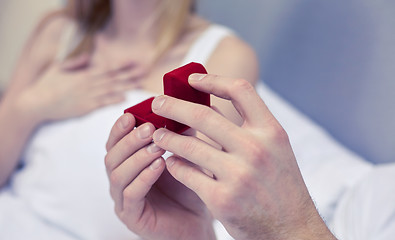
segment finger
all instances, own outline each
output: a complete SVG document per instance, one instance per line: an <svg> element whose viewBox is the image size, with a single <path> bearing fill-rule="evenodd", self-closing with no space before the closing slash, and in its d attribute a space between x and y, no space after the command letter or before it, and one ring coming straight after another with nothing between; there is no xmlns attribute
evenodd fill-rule
<svg viewBox="0 0 395 240"><path fill-rule="evenodd" d="M143 147L148 144L152 141L152 135L155 128L151 123L147 123L140 126L125 136L113 146L107 154L105 158L106 169L108 174L109 174L117 167L128 158L133 154Z"/></svg>
<svg viewBox="0 0 395 240"><path fill-rule="evenodd" d="M100 69L92 69L90 72L90 76L93 78L102 78L111 77L115 76L116 73L129 71L133 68L137 66L138 65L134 62L128 62L126 63L114 66L112 66L108 69L104 70Z"/></svg>
<svg viewBox="0 0 395 240"><path fill-rule="evenodd" d="M70 71L79 69L87 66L90 62L91 58L90 54L86 53L84 53L78 56L67 60L61 64L61 69L66 71Z"/></svg>
<svg viewBox="0 0 395 240"><path fill-rule="evenodd" d="M135 153L126 160L111 172L109 176L111 184L110 192L113 199L122 199L122 193L126 186L130 184L140 173L156 159L160 157L165 151L160 148L156 145L152 143L146 147L142 148Z"/></svg>
<svg viewBox="0 0 395 240"><path fill-rule="evenodd" d="M118 142L135 127L135 119L133 115L129 113L125 113L127 114L124 114L119 118L118 119L113 126L110 132L110 134L106 144L106 148L107 152Z"/></svg>
<svg viewBox="0 0 395 240"><path fill-rule="evenodd" d="M129 69L126 71L120 72L116 72L116 74L114 76L116 80L121 82L124 81L135 81L140 80L146 75L147 71L145 68L141 67L137 67Z"/></svg>
<svg viewBox="0 0 395 240"><path fill-rule="evenodd" d="M160 96L155 98L152 104L152 109L154 113L164 117L172 119L176 121L187 125L201 132L214 141L222 146L225 150L229 152L238 147L238 141L240 141L244 138L246 133L239 127L212 109L206 106L173 98L168 96Z"/></svg>
<svg viewBox="0 0 395 240"><path fill-rule="evenodd" d="M192 87L196 89L204 92L213 94L218 97L231 100L233 104L242 117L250 124L260 126L264 125L268 122L272 122L274 118L270 111L257 93L252 85L248 81L241 79L233 79L214 75L192 74L189 78L189 82Z"/></svg>
<svg viewBox="0 0 395 240"><path fill-rule="evenodd" d="M113 77L106 77L108 78L95 79L95 80L91 79L91 81L86 81L84 85L85 90L90 92L88 93L92 95L92 96L97 97L122 93L132 89L135 89L141 86L141 82L139 81L130 81L118 80Z"/></svg>
<svg viewBox="0 0 395 240"><path fill-rule="evenodd" d="M215 179L211 178L186 162L175 156L171 156L166 161L166 166L170 174L178 181L183 184L197 194L205 203L207 198L208 199L212 192L216 183L217 183Z"/></svg>
<svg viewBox="0 0 395 240"><path fill-rule="evenodd" d="M136 213L132 216L141 216L145 206L146 196L151 189L153 185L159 178L165 168L165 163L163 158L158 158L150 164L150 166L146 168L124 189L123 194L123 203L118 206L123 206L123 210L125 210L130 213Z"/></svg>
<svg viewBox="0 0 395 240"><path fill-rule="evenodd" d="M222 171L226 163L227 162L223 160L226 159L226 153L216 149L203 141L195 137L187 136L180 135L172 132L166 129L159 129L154 132L153 137L154 143L157 144L160 148L164 149L184 158L193 163L203 168L208 170L213 173L218 177L220 177Z"/></svg>
<svg viewBox="0 0 395 240"><path fill-rule="evenodd" d="M135 61L123 61L125 62L116 63L110 66L110 67L107 71L108 74L113 74L119 72L126 71L130 71L128 70L133 69L139 66L138 65Z"/></svg>
<svg viewBox="0 0 395 240"><path fill-rule="evenodd" d="M90 81L85 81L82 87L84 91L89 91L89 93L93 96L101 96L110 94L121 93L126 91L133 87L135 88L139 85L142 84L138 81L124 81L118 80L114 77L104 77L100 78L92 78L88 80Z"/></svg>

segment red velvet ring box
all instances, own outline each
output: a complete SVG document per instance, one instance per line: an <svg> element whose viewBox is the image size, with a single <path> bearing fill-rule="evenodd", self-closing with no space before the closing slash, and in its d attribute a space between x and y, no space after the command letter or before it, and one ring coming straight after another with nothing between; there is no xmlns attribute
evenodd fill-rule
<svg viewBox="0 0 395 240"><path fill-rule="evenodd" d="M202 64L192 62L165 74L163 78L164 94L170 96L187 101L210 106L210 95L206 93L196 90L189 85L188 80L189 75L196 73L208 74ZM189 127L176 121L159 116L153 113L151 108L151 104L154 98L154 96L140 103L125 110L124 113L129 113L133 114L136 120L136 127L137 127L146 122L150 122L157 128L166 128L177 133L181 133L188 129Z"/></svg>

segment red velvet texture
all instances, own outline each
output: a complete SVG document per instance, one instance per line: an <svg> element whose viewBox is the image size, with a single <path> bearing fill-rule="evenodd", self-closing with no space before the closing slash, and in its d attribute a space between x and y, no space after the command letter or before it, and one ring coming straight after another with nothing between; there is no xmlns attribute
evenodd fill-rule
<svg viewBox="0 0 395 240"><path fill-rule="evenodd" d="M210 106L210 95L206 93L196 90L189 85L188 80L189 75L196 73L208 74L202 64L192 62L165 74L163 78L164 90L164 94L170 96L183 100L208 106ZM151 106L154 96L140 103L125 110L124 113L129 113L133 114L136 120L136 128L146 122L150 122L157 128L166 128L174 132L181 133L188 129L189 127L176 121L159 116L152 112Z"/></svg>

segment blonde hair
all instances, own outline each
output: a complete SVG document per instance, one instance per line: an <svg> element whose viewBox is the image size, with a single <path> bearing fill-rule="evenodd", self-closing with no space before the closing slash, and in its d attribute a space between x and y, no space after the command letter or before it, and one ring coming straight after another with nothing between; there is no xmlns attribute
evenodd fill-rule
<svg viewBox="0 0 395 240"><path fill-rule="evenodd" d="M65 10L65 13L77 21L79 29L83 36L79 43L69 54L67 58L75 57L85 52L89 52L93 50L93 40L95 33L102 29L111 16L111 0L68 0ZM158 4L159 11L157 21L159 25L159 30L156 36L156 45L157 47L155 60L159 59L177 40L185 29L188 16L195 11L195 0L161 0Z"/></svg>

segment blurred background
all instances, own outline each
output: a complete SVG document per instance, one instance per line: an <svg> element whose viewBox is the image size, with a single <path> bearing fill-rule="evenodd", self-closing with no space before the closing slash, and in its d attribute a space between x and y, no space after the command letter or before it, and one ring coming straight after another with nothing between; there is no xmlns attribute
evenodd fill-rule
<svg viewBox="0 0 395 240"><path fill-rule="evenodd" d="M260 79L301 111L327 130L337 140L369 161L376 163L395 162L395 5L395 1L381 0L372 1L366 0L246 0L198 0L198 13L215 22L231 27L239 35L254 47L260 60ZM0 0L0 89L3 89L9 78L22 46L30 32L44 12L61 6L62 0L25 1L21 0Z"/></svg>

